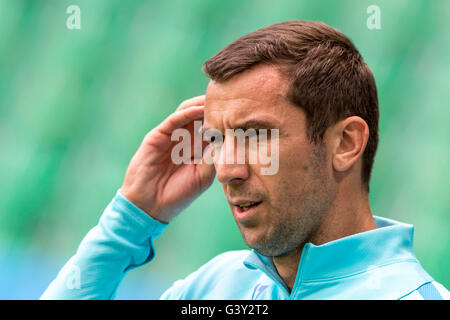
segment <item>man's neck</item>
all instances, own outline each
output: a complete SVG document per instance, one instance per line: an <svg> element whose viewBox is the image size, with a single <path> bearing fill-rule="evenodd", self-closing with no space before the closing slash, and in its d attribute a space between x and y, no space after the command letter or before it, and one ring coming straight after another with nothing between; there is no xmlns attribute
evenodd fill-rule
<svg viewBox="0 0 450 320"><path fill-rule="evenodd" d="M376 229L376 225L373 219L369 204L368 195L364 199L355 206L355 202L349 207L334 204L318 228L309 241L315 245L319 245L354 234ZM277 257L273 257L273 262L280 276L291 291L295 283L302 251L305 244L303 242L299 248L285 255Z"/></svg>
<svg viewBox="0 0 450 320"><path fill-rule="evenodd" d="M287 286L290 292L291 292L295 282L299 264L299 262L303 248L295 250L290 253L289 254L277 257L273 257L273 262L276 268L278 273L284 282Z"/></svg>

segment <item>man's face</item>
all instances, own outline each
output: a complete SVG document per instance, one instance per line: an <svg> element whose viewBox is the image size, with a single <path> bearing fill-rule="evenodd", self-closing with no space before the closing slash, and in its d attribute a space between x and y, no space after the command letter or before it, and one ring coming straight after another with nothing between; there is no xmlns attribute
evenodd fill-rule
<svg viewBox="0 0 450 320"><path fill-rule="evenodd" d="M268 167L259 161L255 164L220 163L216 162L215 167L218 180L222 183L226 197L243 238L248 246L267 256L278 256L286 254L296 249L309 240L320 224L335 197L336 191L332 182L331 162L324 145L317 146L309 142L306 132L306 120L304 112L286 99L288 82L274 66L261 65L237 75L223 83L210 82L207 88L204 125L205 129L217 129L225 135L222 152L228 143L233 143L234 138L224 134L227 129L279 129L279 171L273 175L261 175L261 168ZM246 202L257 203L252 206L239 206ZM245 147L248 156L248 142Z"/></svg>

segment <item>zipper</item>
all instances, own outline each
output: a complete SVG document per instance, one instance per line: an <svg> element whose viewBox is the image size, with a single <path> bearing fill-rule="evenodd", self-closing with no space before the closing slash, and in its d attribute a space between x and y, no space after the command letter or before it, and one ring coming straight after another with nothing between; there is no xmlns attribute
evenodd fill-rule
<svg viewBox="0 0 450 320"><path fill-rule="evenodd" d="M304 263L305 258L310 247L310 243L306 243L303 248L302 251L297 271L296 279L293 286L292 290L288 297L288 300L299 300L294 298L296 297L300 289L300 285L302 281L302 267Z"/></svg>
<svg viewBox="0 0 450 320"><path fill-rule="evenodd" d="M289 295L289 291L287 287L277 273L271 261L269 261L270 267L266 265L265 261L262 260L259 256L254 253L253 253L257 260L253 259L251 260L253 261L248 261L245 263L253 268L263 272L266 276L274 282L277 287L281 288L284 300L288 299Z"/></svg>

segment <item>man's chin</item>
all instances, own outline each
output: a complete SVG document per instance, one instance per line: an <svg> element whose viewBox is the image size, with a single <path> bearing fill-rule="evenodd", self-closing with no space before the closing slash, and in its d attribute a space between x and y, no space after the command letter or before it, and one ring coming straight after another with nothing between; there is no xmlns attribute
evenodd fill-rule
<svg viewBox="0 0 450 320"><path fill-rule="evenodd" d="M280 249L273 245L273 239L268 234L268 233L261 230L257 230L253 229L251 230L248 228L240 228L241 234L245 243L249 248L253 249L260 254L264 256L278 256L280 253Z"/></svg>

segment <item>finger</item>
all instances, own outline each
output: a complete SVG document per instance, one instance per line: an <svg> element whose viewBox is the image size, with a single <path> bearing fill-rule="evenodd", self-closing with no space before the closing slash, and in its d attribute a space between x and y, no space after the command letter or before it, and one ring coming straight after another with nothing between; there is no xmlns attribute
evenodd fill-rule
<svg viewBox="0 0 450 320"><path fill-rule="evenodd" d="M176 110L176 111L180 111L188 108L192 106L200 106L205 104L205 95L201 95L201 96L194 97L189 99L182 102Z"/></svg>
<svg viewBox="0 0 450 320"><path fill-rule="evenodd" d="M174 130L182 127L186 125L195 120L203 119L204 111L204 106L193 106L193 107L173 113L160 124L156 128L161 132L165 134L171 134Z"/></svg>

